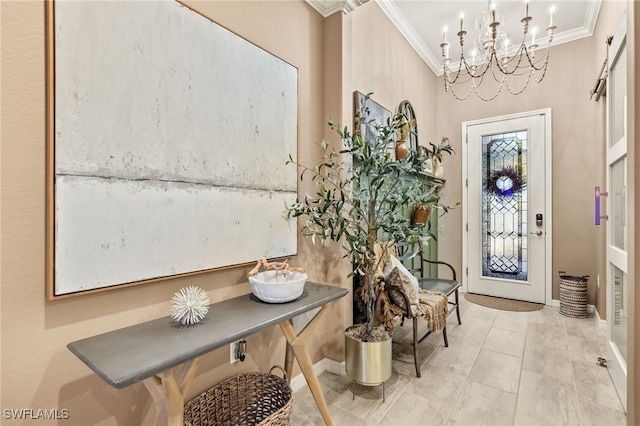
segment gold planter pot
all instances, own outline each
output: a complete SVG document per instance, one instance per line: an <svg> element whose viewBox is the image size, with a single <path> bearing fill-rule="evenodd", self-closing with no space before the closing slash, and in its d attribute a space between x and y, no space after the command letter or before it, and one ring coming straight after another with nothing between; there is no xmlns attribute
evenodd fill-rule
<svg viewBox="0 0 640 426"><path fill-rule="evenodd" d="M392 339L380 342L363 342L345 335L345 354L346 374L359 384L369 386L376 386L384 383L391 377L392 371ZM361 326L362 325L352 325L347 330Z"/></svg>

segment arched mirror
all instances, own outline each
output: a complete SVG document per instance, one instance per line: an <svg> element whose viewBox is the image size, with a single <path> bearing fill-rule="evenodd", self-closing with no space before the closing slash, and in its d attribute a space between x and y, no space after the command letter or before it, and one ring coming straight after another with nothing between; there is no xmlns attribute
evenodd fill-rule
<svg viewBox="0 0 640 426"><path fill-rule="evenodd" d="M410 150L415 152L418 147L418 134L417 121L415 115L414 110L411 104L408 100L403 100L399 105L396 112L404 115L406 119L412 122L409 136L407 139L408 145Z"/></svg>

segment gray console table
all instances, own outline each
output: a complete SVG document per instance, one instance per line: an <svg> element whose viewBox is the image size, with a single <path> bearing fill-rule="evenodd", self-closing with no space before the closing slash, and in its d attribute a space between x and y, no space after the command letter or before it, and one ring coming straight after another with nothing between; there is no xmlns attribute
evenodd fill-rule
<svg viewBox="0 0 640 426"><path fill-rule="evenodd" d="M156 409L155 425L183 426L184 397L197 369L199 359L202 355L255 333L264 328L278 324L286 338L285 370L290 380L295 356L326 424L333 424L306 346L307 341L319 324L319 320L327 313L329 303L348 294L348 289L307 282L303 293L296 301L280 304L265 304L251 294L212 304L207 316L195 326L179 326L169 316L69 343L66 347L110 385L116 388L123 388L141 381L145 384L154 401ZM292 318L316 308L321 308L300 333L296 332L293 326Z"/></svg>

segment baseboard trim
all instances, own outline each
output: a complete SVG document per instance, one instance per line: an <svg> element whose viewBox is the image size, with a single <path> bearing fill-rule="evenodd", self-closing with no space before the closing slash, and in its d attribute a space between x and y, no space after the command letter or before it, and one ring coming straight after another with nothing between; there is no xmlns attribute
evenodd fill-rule
<svg viewBox="0 0 640 426"><path fill-rule="evenodd" d="M593 305L588 304L587 307L587 311L588 313L592 313L596 312L595 306ZM560 300L554 299L552 299L551 307L560 307Z"/></svg>
<svg viewBox="0 0 640 426"><path fill-rule="evenodd" d="M607 322L606 321L606 320L601 319L597 310L594 305L587 304L587 312L590 313L594 314L595 320L596 324L597 322L598 327L606 327ZM553 298L551 305L552 307L556 307L559 308L560 306L560 300L554 299Z"/></svg>
<svg viewBox="0 0 640 426"><path fill-rule="evenodd" d="M324 371L328 371L334 374L341 375L346 375L345 366L344 361L340 362L336 361L326 358L324 358L318 362L313 366L315 374L318 375L322 374ZM295 392L307 386L306 380L303 374L301 373L291 379L290 385L293 391Z"/></svg>
<svg viewBox="0 0 640 426"><path fill-rule="evenodd" d="M593 310L595 314L595 320L599 328L606 328L607 324L607 321L600 318L598 311L593 306Z"/></svg>

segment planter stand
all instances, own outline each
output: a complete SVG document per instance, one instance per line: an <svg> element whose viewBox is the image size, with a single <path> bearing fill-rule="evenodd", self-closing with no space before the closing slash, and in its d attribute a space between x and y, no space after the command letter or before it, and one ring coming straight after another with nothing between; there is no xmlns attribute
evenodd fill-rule
<svg viewBox="0 0 640 426"><path fill-rule="evenodd" d="M362 384L366 386L371 386L382 385L382 402L385 403L385 382L380 383L382 384ZM352 400L355 400L355 393L356 381L354 380L352 380Z"/></svg>
<svg viewBox="0 0 640 426"><path fill-rule="evenodd" d="M356 383L366 386L377 386L382 385L383 403L385 402L385 382L391 377L392 369L392 338L379 342L363 342L345 335L345 365L347 374L353 381L352 395L355 400L355 385ZM361 326L359 325L353 325L346 330Z"/></svg>

